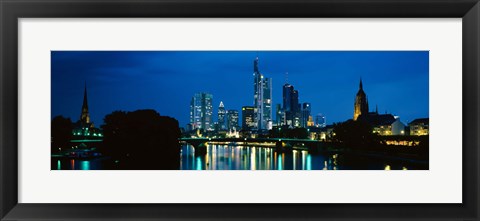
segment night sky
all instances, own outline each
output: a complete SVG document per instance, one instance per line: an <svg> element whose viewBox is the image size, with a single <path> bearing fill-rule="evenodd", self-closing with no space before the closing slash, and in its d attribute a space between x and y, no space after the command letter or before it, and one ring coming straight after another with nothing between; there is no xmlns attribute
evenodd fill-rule
<svg viewBox="0 0 480 221"><path fill-rule="evenodd" d="M213 94L215 122L219 103L223 101L226 109L235 109L241 113L241 106L253 106L253 62L258 53L260 73L273 79L273 113L275 118L275 104L282 103L282 86L287 81L285 72L288 72L288 83L293 85L299 92L299 101L312 103L312 116L322 113L326 116L328 124L352 119L354 99L357 92L360 78L362 78L364 90L368 97L370 109L374 110L376 104L380 113L388 112L399 116L402 122L407 123L415 119L429 116L429 51L263 51L107 51L51 51L52 87L52 117L59 115L71 118L75 123L80 117L85 81L87 85L90 116L96 127L102 125L104 116L116 110L133 111L139 109L154 109L162 115L170 116L178 119L182 128L189 122L189 108L191 97L197 92L207 92Z"/></svg>

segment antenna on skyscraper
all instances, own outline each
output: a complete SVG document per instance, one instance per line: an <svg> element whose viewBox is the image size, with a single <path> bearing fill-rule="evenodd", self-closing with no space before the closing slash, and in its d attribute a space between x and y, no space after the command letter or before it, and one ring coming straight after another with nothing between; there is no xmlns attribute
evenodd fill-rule
<svg viewBox="0 0 480 221"><path fill-rule="evenodd" d="M285 75L285 84L289 83L288 82L288 72L286 72Z"/></svg>

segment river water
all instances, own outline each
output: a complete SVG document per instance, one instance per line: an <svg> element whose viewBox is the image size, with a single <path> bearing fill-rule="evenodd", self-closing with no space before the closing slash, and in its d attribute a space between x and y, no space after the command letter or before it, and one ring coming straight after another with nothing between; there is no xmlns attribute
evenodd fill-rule
<svg viewBox="0 0 480 221"><path fill-rule="evenodd" d="M193 147L189 145L182 146L181 165L181 170L399 170L428 169L428 163L422 162L418 162L402 159L388 159L380 157L370 156L346 155L337 154L333 153L329 154L311 154L304 150L294 150L290 153L277 153L273 148L220 145L208 145L208 150L206 155L200 156L195 156Z"/></svg>
<svg viewBox="0 0 480 221"><path fill-rule="evenodd" d="M304 150L294 150L289 153L277 153L274 149L265 147L238 146L228 145L207 145L207 154L200 156L195 156L194 149L191 145L184 145L181 147L180 164L180 170L420 170L428 170L428 162L420 162L403 159L387 158L375 156L364 156L333 153L312 154ZM110 158L107 157L103 158L86 160L78 159L52 159L52 170L91 170L114 169L114 164Z"/></svg>

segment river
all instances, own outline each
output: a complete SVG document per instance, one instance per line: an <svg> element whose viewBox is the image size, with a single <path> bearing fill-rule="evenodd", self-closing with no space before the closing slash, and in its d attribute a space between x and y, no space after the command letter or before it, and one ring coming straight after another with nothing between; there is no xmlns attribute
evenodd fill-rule
<svg viewBox="0 0 480 221"><path fill-rule="evenodd" d="M278 153L274 149L265 147L257 147L233 145L218 145L212 144L207 146L207 154L200 156L195 156L194 149L191 145L184 145L181 147L180 164L180 170L428 170L428 162L420 162L411 160L395 158L387 158L378 156L331 153L312 154L305 150L294 150L289 153ZM77 159L52 159L52 170L91 170L114 169L114 163L109 157L87 160Z"/></svg>
<svg viewBox="0 0 480 221"><path fill-rule="evenodd" d="M304 150L294 150L290 153L277 153L273 148L220 145L208 145L208 150L206 155L202 156L195 156L193 147L189 145L182 146L181 165L181 170L400 170L423 169L428 169L428 163L418 162L402 159L390 159L372 156L365 156L338 154L334 153L330 154L311 154Z"/></svg>

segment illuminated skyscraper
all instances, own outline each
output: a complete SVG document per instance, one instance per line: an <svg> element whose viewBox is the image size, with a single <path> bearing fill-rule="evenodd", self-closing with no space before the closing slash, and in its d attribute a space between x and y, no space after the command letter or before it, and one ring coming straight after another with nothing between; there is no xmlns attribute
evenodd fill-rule
<svg viewBox="0 0 480 221"><path fill-rule="evenodd" d="M226 117L226 113L223 102L221 100L218 110L218 121L219 129L221 130L225 130L226 128L226 123L225 119Z"/></svg>
<svg viewBox="0 0 480 221"><path fill-rule="evenodd" d="M234 130L238 131L239 130L238 125L238 111L236 110L228 110L227 113L227 125L228 125L227 129L230 130Z"/></svg>
<svg viewBox="0 0 480 221"><path fill-rule="evenodd" d="M254 129L255 125L254 118L254 107L250 106L246 106L242 107L242 129L245 130L250 130Z"/></svg>
<svg viewBox="0 0 480 221"><path fill-rule="evenodd" d="M311 112L311 104L309 103L303 103L303 105L301 113L301 126L305 128L308 126L308 123Z"/></svg>
<svg viewBox="0 0 480 221"><path fill-rule="evenodd" d="M276 107L276 126L280 126L284 125L285 118L285 114L283 108L282 110L281 104L277 104Z"/></svg>
<svg viewBox="0 0 480 221"><path fill-rule="evenodd" d="M266 78L259 72L258 65L259 60L257 56L254 62L254 105L255 129L260 130L267 130L271 129L272 125L272 78Z"/></svg>
<svg viewBox="0 0 480 221"><path fill-rule="evenodd" d="M295 91L293 86L287 83L283 87L283 109L285 116L284 124L286 125L293 126L300 126L300 117L301 119L300 107L301 107L298 101L298 94L299 94L297 90L296 89Z"/></svg>
<svg viewBox="0 0 480 221"><path fill-rule="evenodd" d="M192 98L190 108L190 122L192 125L192 129L196 129L213 130L213 95L208 93L196 93Z"/></svg>

